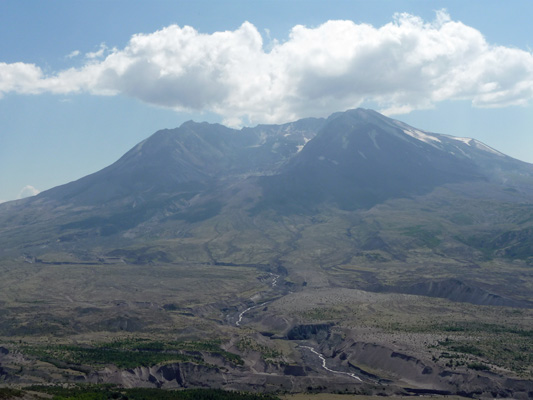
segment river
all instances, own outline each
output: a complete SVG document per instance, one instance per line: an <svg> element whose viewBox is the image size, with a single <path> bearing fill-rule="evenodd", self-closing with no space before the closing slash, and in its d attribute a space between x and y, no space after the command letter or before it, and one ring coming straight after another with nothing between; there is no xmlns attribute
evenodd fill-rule
<svg viewBox="0 0 533 400"><path fill-rule="evenodd" d="M240 324L245 313L246 313L251 310L265 305L270 302L266 302L261 304L249 307L240 313L236 322L236 326L240 326ZM279 280L280 275L269 273L272 278L271 287L274 288L277 286L278 278Z"/></svg>
<svg viewBox="0 0 533 400"><path fill-rule="evenodd" d="M320 353L316 351L313 347L300 345L299 347L304 348L309 350L320 358L322 362L322 367L326 370L333 373L347 375L355 379L360 382L364 382L358 376L352 373L340 371L333 370L327 367L325 357Z"/></svg>

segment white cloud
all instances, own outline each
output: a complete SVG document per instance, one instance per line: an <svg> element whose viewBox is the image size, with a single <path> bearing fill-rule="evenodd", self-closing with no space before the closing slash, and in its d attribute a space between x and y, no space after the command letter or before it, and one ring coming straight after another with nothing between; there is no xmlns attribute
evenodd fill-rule
<svg viewBox="0 0 533 400"><path fill-rule="evenodd" d="M21 190L19 194L18 199L26 198L27 197L34 196L40 193L40 191L34 187L30 185L27 185Z"/></svg>
<svg viewBox="0 0 533 400"><path fill-rule="evenodd" d="M39 93L40 91L39 86L44 78L41 69L33 64L28 64L20 62L9 64L0 62L0 96L4 93L13 92L25 94L32 93Z"/></svg>
<svg viewBox="0 0 533 400"><path fill-rule="evenodd" d="M101 43L98 50L94 52L89 52L85 54L85 57L88 59L92 59L101 58L104 54L105 51L107 51L107 46L104 44L106 43Z"/></svg>
<svg viewBox="0 0 533 400"><path fill-rule="evenodd" d="M80 51L79 50L75 50L73 51L66 56L66 58L72 58L77 57L80 53Z"/></svg>
<svg viewBox="0 0 533 400"><path fill-rule="evenodd" d="M390 113L405 113L414 109L427 108L443 100L469 100L477 107L501 107L530 102L533 97L533 54L529 51L489 44L479 31L460 22L454 21L442 10L431 23L409 14L395 14L393 21L379 28L350 21L329 21L315 28L295 25L286 41L271 40L266 46L256 27L246 21L238 30L203 34L191 27L172 25L152 33L134 35L124 49L108 49L103 43L98 51L86 54L87 62L83 67L68 69L47 77L36 65L20 63L10 64L0 63L0 92L34 93L49 92L61 94L84 92L99 95L126 95L151 104L181 110L195 110L215 112L223 116L227 122L236 125L241 123L280 122L311 115L321 115L358 106L366 101L374 102Z"/></svg>

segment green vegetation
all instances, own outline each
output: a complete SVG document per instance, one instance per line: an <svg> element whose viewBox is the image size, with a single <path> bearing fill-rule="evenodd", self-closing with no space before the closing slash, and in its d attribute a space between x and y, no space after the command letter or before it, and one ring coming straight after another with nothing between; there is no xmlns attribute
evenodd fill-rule
<svg viewBox="0 0 533 400"><path fill-rule="evenodd" d="M208 389L166 390L151 388L138 388L126 389L120 388L110 385L78 385L66 388L59 386L32 386L27 389L32 391L52 395L52 400L105 400L109 399L130 400L279 400L279 398L273 395L249 393L245 392L233 392L214 389Z"/></svg>
<svg viewBox="0 0 533 400"><path fill-rule="evenodd" d="M529 227L524 229L516 229L502 232L498 230L491 233L480 233L466 237L457 236L458 240L482 252L485 256L489 258L495 255L503 256L512 259L521 259L526 260L533 255L530 243L533 236L533 228Z"/></svg>
<svg viewBox="0 0 533 400"><path fill-rule="evenodd" d="M276 350L260 344L252 338L248 337L242 337L237 344L237 348L241 351L255 351L260 353L262 358L267 362L274 362L282 357L282 353Z"/></svg>
<svg viewBox="0 0 533 400"><path fill-rule="evenodd" d="M43 361L51 363L57 367L64 368L69 364L80 365L98 366L112 364L120 368L134 368L140 366L150 366L161 363L180 362L187 362L204 363L202 356L196 353L201 351L219 355L235 365L242 365L243 361L238 355L220 349L220 342L213 341L199 342L170 342L152 341L145 339L127 339L88 346L60 345L34 346L25 346L21 349L26 353L34 356Z"/></svg>
<svg viewBox="0 0 533 400"><path fill-rule="evenodd" d="M8 388L0 388L0 400L6 399L10 399L19 398L24 396L24 393L20 390Z"/></svg>
<svg viewBox="0 0 533 400"><path fill-rule="evenodd" d="M143 351L132 351L102 347L85 347L62 345L54 345L52 346L26 347L24 350L27 354L35 355L40 360L51 363L57 367L67 367L61 363L80 365L89 365L94 366L111 364L115 365L119 368L132 368L140 366L149 366L164 362L202 361L200 359L176 353L170 353Z"/></svg>
<svg viewBox="0 0 533 400"><path fill-rule="evenodd" d="M468 368L479 371L486 371L490 370L490 367L482 363L471 363L467 365L468 367Z"/></svg>
<svg viewBox="0 0 533 400"><path fill-rule="evenodd" d="M477 347L471 344L461 344L463 343L458 344L453 341L448 340L439 342L439 345L447 347L448 349L452 351L461 353L470 354L480 357L484 356L484 353Z"/></svg>
<svg viewBox="0 0 533 400"><path fill-rule="evenodd" d="M423 228L419 225L413 226L402 229L401 234L412 237L416 239L423 246L430 248L435 248L441 243L440 239L436 237L436 234L428 230Z"/></svg>
<svg viewBox="0 0 533 400"><path fill-rule="evenodd" d="M467 363L468 369L483 370L489 368L484 364L474 361L467 356L472 356L476 359L482 359L493 365L509 369L525 377L532 375L531 365L533 365L533 343L531 339L533 335L533 330L510 326L473 322L463 322L438 327L442 331L457 334L457 338L447 339L438 343L438 347L445 348L446 352L441 353L440 358L460 358L463 364Z"/></svg>
<svg viewBox="0 0 533 400"><path fill-rule="evenodd" d="M524 329L519 327L485 323L478 322L472 321L467 322L457 322L453 324L439 325L435 326L440 330L450 332L474 332L497 333L509 333L524 337L533 337L533 329Z"/></svg>

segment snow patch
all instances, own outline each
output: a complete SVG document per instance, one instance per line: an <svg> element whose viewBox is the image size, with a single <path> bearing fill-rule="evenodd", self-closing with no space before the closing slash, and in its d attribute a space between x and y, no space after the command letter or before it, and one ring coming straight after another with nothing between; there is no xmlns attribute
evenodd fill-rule
<svg viewBox="0 0 533 400"><path fill-rule="evenodd" d="M464 156L471 159L472 157L464 151L459 147L456 148L463 154L461 155L465 155Z"/></svg>
<svg viewBox="0 0 533 400"><path fill-rule="evenodd" d="M466 138L450 136L448 138L465 143L467 145L472 146L480 150L482 150L502 157L506 156L502 153L488 146L483 143L471 138Z"/></svg>
<svg viewBox="0 0 533 400"><path fill-rule="evenodd" d="M297 145L297 153L299 153L303 148L310 140L310 139L306 137L302 138L304 139L304 144L302 145Z"/></svg>
<svg viewBox="0 0 533 400"><path fill-rule="evenodd" d="M369 132L369 136L373 142L374 146L379 150L380 150L380 148L376 140L377 132L373 130L374 131Z"/></svg>
<svg viewBox="0 0 533 400"><path fill-rule="evenodd" d="M459 137L449 136L449 138L454 140L462 142L468 145L471 145L471 142L474 140L471 138L465 138Z"/></svg>
<svg viewBox="0 0 533 400"><path fill-rule="evenodd" d="M428 134L416 129L403 129L403 132L408 135L420 141L430 144L435 144L431 142L437 142L441 143L441 140L434 136Z"/></svg>
<svg viewBox="0 0 533 400"><path fill-rule="evenodd" d="M499 156L504 157L505 155L494 149L488 146L483 143L476 140L473 140L475 147L481 150L483 150Z"/></svg>

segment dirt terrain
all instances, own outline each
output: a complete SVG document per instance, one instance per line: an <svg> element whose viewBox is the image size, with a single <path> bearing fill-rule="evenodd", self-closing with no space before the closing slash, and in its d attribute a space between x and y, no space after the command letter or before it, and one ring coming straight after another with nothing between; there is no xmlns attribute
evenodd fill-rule
<svg viewBox="0 0 533 400"><path fill-rule="evenodd" d="M121 263L102 265L41 265L24 263L10 267L3 267L0 297L2 312L0 359L0 383L8 387L47 383L112 383L127 387L185 388L206 387L236 390L299 393L329 392L374 395L459 395L478 398L500 397L529 398L533 392L531 353L531 337L533 330L533 311L528 308L479 305L437 298L395 293L377 293L346 287L334 287L318 281L301 283L298 270L295 274L284 268L263 266L177 265L138 266ZM100 358L90 358L97 350Z"/></svg>

